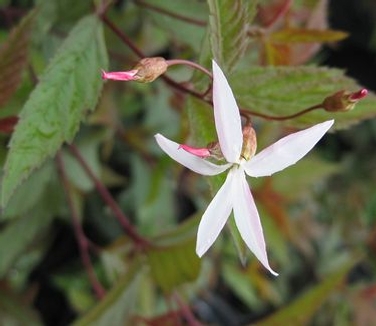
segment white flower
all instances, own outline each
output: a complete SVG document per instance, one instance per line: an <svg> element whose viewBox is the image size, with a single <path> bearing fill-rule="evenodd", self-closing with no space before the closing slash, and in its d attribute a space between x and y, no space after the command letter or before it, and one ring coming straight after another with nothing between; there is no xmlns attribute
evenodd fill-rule
<svg viewBox="0 0 376 326"><path fill-rule="evenodd" d="M327 121L285 137L265 149L248 160L242 156L243 136L239 110L231 89L223 73L217 64L213 60L213 99L215 123L220 147L227 164L217 165L193 154L195 150L188 152L182 149L180 145L159 134L155 135L156 140L161 148L172 158L181 164L195 172L207 176L216 175L225 171L229 170L226 180L209 205L202 217L198 230L196 249L197 254L201 257L210 247L216 239L224 226L233 209L236 224L242 238L250 249L259 260L272 274L279 275L271 269L268 261L264 237L259 215L246 179L246 174L253 177L269 176L295 163L308 153L333 124L333 120Z"/></svg>

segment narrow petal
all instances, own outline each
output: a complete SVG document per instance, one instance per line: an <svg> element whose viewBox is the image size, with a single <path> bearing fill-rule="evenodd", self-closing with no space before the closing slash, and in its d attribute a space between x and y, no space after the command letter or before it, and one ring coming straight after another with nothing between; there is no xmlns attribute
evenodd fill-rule
<svg viewBox="0 0 376 326"><path fill-rule="evenodd" d="M106 80L107 79L115 80L120 81L130 81L135 79L135 77L133 77L137 74L138 70L123 71L117 72L105 72L103 69L102 71L102 79Z"/></svg>
<svg viewBox="0 0 376 326"><path fill-rule="evenodd" d="M257 154L247 162L244 164L244 168L247 174L253 177L268 176L274 173L282 170L289 166L294 164L308 153L314 146L318 142L334 123L334 120L330 120L316 125L310 128L294 133L283 138L278 141Z"/></svg>
<svg viewBox="0 0 376 326"><path fill-rule="evenodd" d="M268 261L263 231L259 215L243 171L240 167L234 173L233 189L232 190L234 215L235 221L241 236L245 243L263 265L274 275L278 275L270 266Z"/></svg>
<svg viewBox="0 0 376 326"><path fill-rule="evenodd" d="M231 192L232 188L232 176L231 170L227 177L225 182L219 190L207 208L205 212L202 217L198 230L196 248L196 254L200 257L209 249L216 239L223 228L231 212L232 208Z"/></svg>
<svg viewBox="0 0 376 326"><path fill-rule="evenodd" d="M213 59L212 65L213 67L213 97L214 113L216 128L221 149L222 152L227 161L234 163L238 161L242 147L243 139L239 109L237 105L232 91L222 71Z"/></svg>
<svg viewBox="0 0 376 326"><path fill-rule="evenodd" d="M216 165L203 159L191 154L180 148L179 149L180 145L166 138L160 134L156 134L155 137L157 142L164 152L168 155L173 159L191 170L197 173L204 175L216 175L226 170L231 164L220 165Z"/></svg>
<svg viewBox="0 0 376 326"><path fill-rule="evenodd" d="M354 101L358 101L363 98L368 94L368 90L363 88L356 92L353 92L349 97L350 100Z"/></svg>

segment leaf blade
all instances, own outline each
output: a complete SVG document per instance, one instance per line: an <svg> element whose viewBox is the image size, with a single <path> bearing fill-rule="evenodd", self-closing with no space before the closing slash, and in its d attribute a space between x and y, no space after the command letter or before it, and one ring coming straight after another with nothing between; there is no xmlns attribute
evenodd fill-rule
<svg viewBox="0 0 376 326"><path fill-rule="evenodd" d="M274 314L258 323L255 323L255 326L264 326L301 325L305 325L327 297L343 283L347 274L354 265L354 261L350 261L337 270L318 285L309 290L284 308L279 310Z"/></svg>
<svg viewBox="0 0 376 326"><path fill-rule="evenodd" d="M28 50L31 32L32 27L35 15L35 11L31 11L28 15L24 17L21 21L11 32L7 40L2 45L0 49L0 107L2 107L14 93L18 87L18 86L21 81L22 73L26 65L28 57Z"/></svg>
<svg viewBox="0 0 376 326"><path fill-rule="evenodd" d="M16 127L10 143L10 148L5 164L2 185L2 206L5 206L17 186L48 158L53 156L65 141L70 142L73 138L86 111L94 109L103 83L98 76L101 68L107 68L107 58L102 27L98 19L94 16L86 16L80 20L72 30L47 68L39 83L30 96L20 114L20 120Z"/></svg>
<svg viewBox="0 0 376 326"><path fill-rule="evenodd" d="M247 48L249 40L247 33L248 29L248 25L255 14L256 10L257 1L253 1L251 2L239 0L234 1L232 0L221 1L215 0L208 0L208 4L210 13L209 17L210 33L210 38L212 53L214 58L224 71L230 72L239 60L244 54Z"/></svg>
<svg viewBox="0 0 376 326"><path fill-rule="evenodd" d="M333 42L342 40L348 36L348 33L340 31L334 30L321 30L315 29L293 28L288 28L273 33L269 36L271 41L277 43L301 43L318 42L322 43L327 42Z"/></svg>
<svg viewBox="0 0 376 326"><path fill-rule="evenodd" d="M127 272L107 294L104 299L99 302L95 307L82 317L75 321L74 326L95 325L101 326L110 325L122 325L127 324L133 311L139 292L140 286L146 272L146 269L142 267L138 261L134 261Z"/></svg>
<svg viewBox="0 0 376 326"><path fill-rule="evenodd" d="M201 265L201 261L198 257L195 252L196 233L199 215L196 215L172 230L161 235L155 239L155 246L151 247L146 253L151 274L158 285L165 293L170 293L178 286L185 283L193 281L198 277Z"/></svg>

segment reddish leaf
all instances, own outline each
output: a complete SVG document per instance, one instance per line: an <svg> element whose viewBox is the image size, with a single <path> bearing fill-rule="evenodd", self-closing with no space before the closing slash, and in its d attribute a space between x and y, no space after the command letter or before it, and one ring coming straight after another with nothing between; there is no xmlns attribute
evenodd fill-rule
<svg viewBox="0 0 376 326"><path fill-rule="evenodd" d="M331 42L338 41L342 40L348 36L346 32L334 30L320 30L316 29L296 28L287 28L270 34L270 40L275 43L312 43L321 42L319 43L327 42Z"/></svg>
<svg viewBox="0 0 376 326"><path fill-rule="evenodd" d="M33 11L20 21L20 23L12 30L7 39L2 45L0 49L0 107L4 106L4 105L16 90L21 81L22 73L27 63L28 49L31 27L35 12Z"/></svg>
<svg viewBox="0 0 376 326"><path fill-rule="evenodd" d="M272 180L273 179L269 178L264 181L263 185L254 192L255 198L263 205L265 209L274 220L278 226L281 232L282 232L287 236L291 234L290 226L288 214L285 210L287 202L286 198L282 194L278 193L273 187Z"/></svg>
<svg viewBox="0 0 376 326"><path fill-rule="evenodd" d="M279 19L285 15L290 8L293 1L289 0L281 0L283 1L279 1L276 3L272 3L271 5L263 6L260 5L259 8L258 17L264 27L270 27L270 26L275 24Z"/></svg>
<svg viewBox="0 0 376 326"><path fill-rule="evenodd" d="M18 121L18 117L16 116L8 116L10 117L2 118L0 120L0 132L4 133L9 134L13 132L14 128Z"/></svg>
<svg viewBox="0 0 376 326"><path fill-rule="evenodd" d="M271 65L274 66L289 65L291 61L291 49L289 45L285 44L277 44L266 41L264 44L264 50L265 56L263 64Z"/></svg>
<svg viewBox="0 0 376 326"><path fill-rule="evenodd" d="M264 41L264 50L267 64L275 66L300 64L309 59L314 54L318 44L319 43L338 41L347 37L347 33L341 31L329 30L319 30L300 28L288 28L271 33Z"/></svg>
<svg viewBox="0 0 376 326"><path fill-rule="evenodd" d="M360 326L364 326L373 325L376 318L376 312L375 307L376 299L375 292L376 288L375 283L361 288L354 293L351 298L351 303L353 310L354 325Z"/></svg>

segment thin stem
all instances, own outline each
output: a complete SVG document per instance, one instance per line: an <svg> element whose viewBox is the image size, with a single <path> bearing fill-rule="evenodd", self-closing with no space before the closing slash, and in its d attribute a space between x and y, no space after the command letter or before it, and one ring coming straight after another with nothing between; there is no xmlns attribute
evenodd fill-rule
<svg viewBox="0 0 376 326"><path fill-rule="evenodd" d="M257 112L251 110L247 110L241 109L240 111L241 115L242 115L246 117L250 115L251 115L263 118L267 120L282 121L292 119L308 113L315 110L320 109L322 109L322 104L318 104L293 114L285 116L272 116Z"/></svg>
<svg viewBox="0 0 376 326"><path fill-rule="evenodd" d="M212 78L212 74L207 69L200 65L194 62L188 60L180 59L169 59L171 60L166 60L166 64L167 62L168 66L179 65L185 65L190 66L205 73L206 74L211 78Z"/></svg>
<svg viewBox="0 0 376 326"><path fill-rule="evenodd" d="M99 4L96 9L96 12L99 17L100 17L106 14L107 11L112 4L112 0L101 0Z"/></svg>
<svg viewBox="0 0 376 326"><path fill-rule="evenodd" d="M130 40L126 34L121 31L118 27L109 20L106 14L102 14L101 17L102 21L122 40L139 58L143 58L145 57L141 50Z"/></svg>
<svg viewBox="0 0 376 326"><path fill-rule="evenodd" d="M105 295L105 291L99 280L98 280L91 262L88 247L89 249L89 242L84 233L81 225L76 207L73 202L73 199L70 192L68 180L65 169L61 154L61 152L58 152L56 158L56 162L58 170L60 177L67 200L68 206L71 213L73 229L78 243L81 259L84 266L88 275L91 285L96 296L100 301Z"/></svg>
<svg viewBox="0 0 376 326"><path fill-rule="evenodd" d="M180 309L179 309L182 315L185 319L187 323L187 325L192 326L202 326L202 324L196 320L196 319L189 306L184 303L177 292L176 291L173 295L174 299L177 303Z"/></svg>
<svg viewBox="0 0 376 326"><path fill-rule="evenodd" d="M187 17L179 14L178 13L174 13L165 9L148 3L142 0L135 0L134 2L140 6L146 8L173 18L193 24L198 26L202 26L202 27L206 26L206 22L192 18Z"/></svg>
<svg viewBox="0 0 376 326"><path fill-rule="evenodd" d="M94 174L80 153L75 145L71 144L69 148L71 152L85 171L94 184L96 189L104 201L110 208L120 224L135 244L137 246L144 248L150 245L149 242L140 235L137 232L133 226L113 198L108 190L102 183Z"/></svg>

